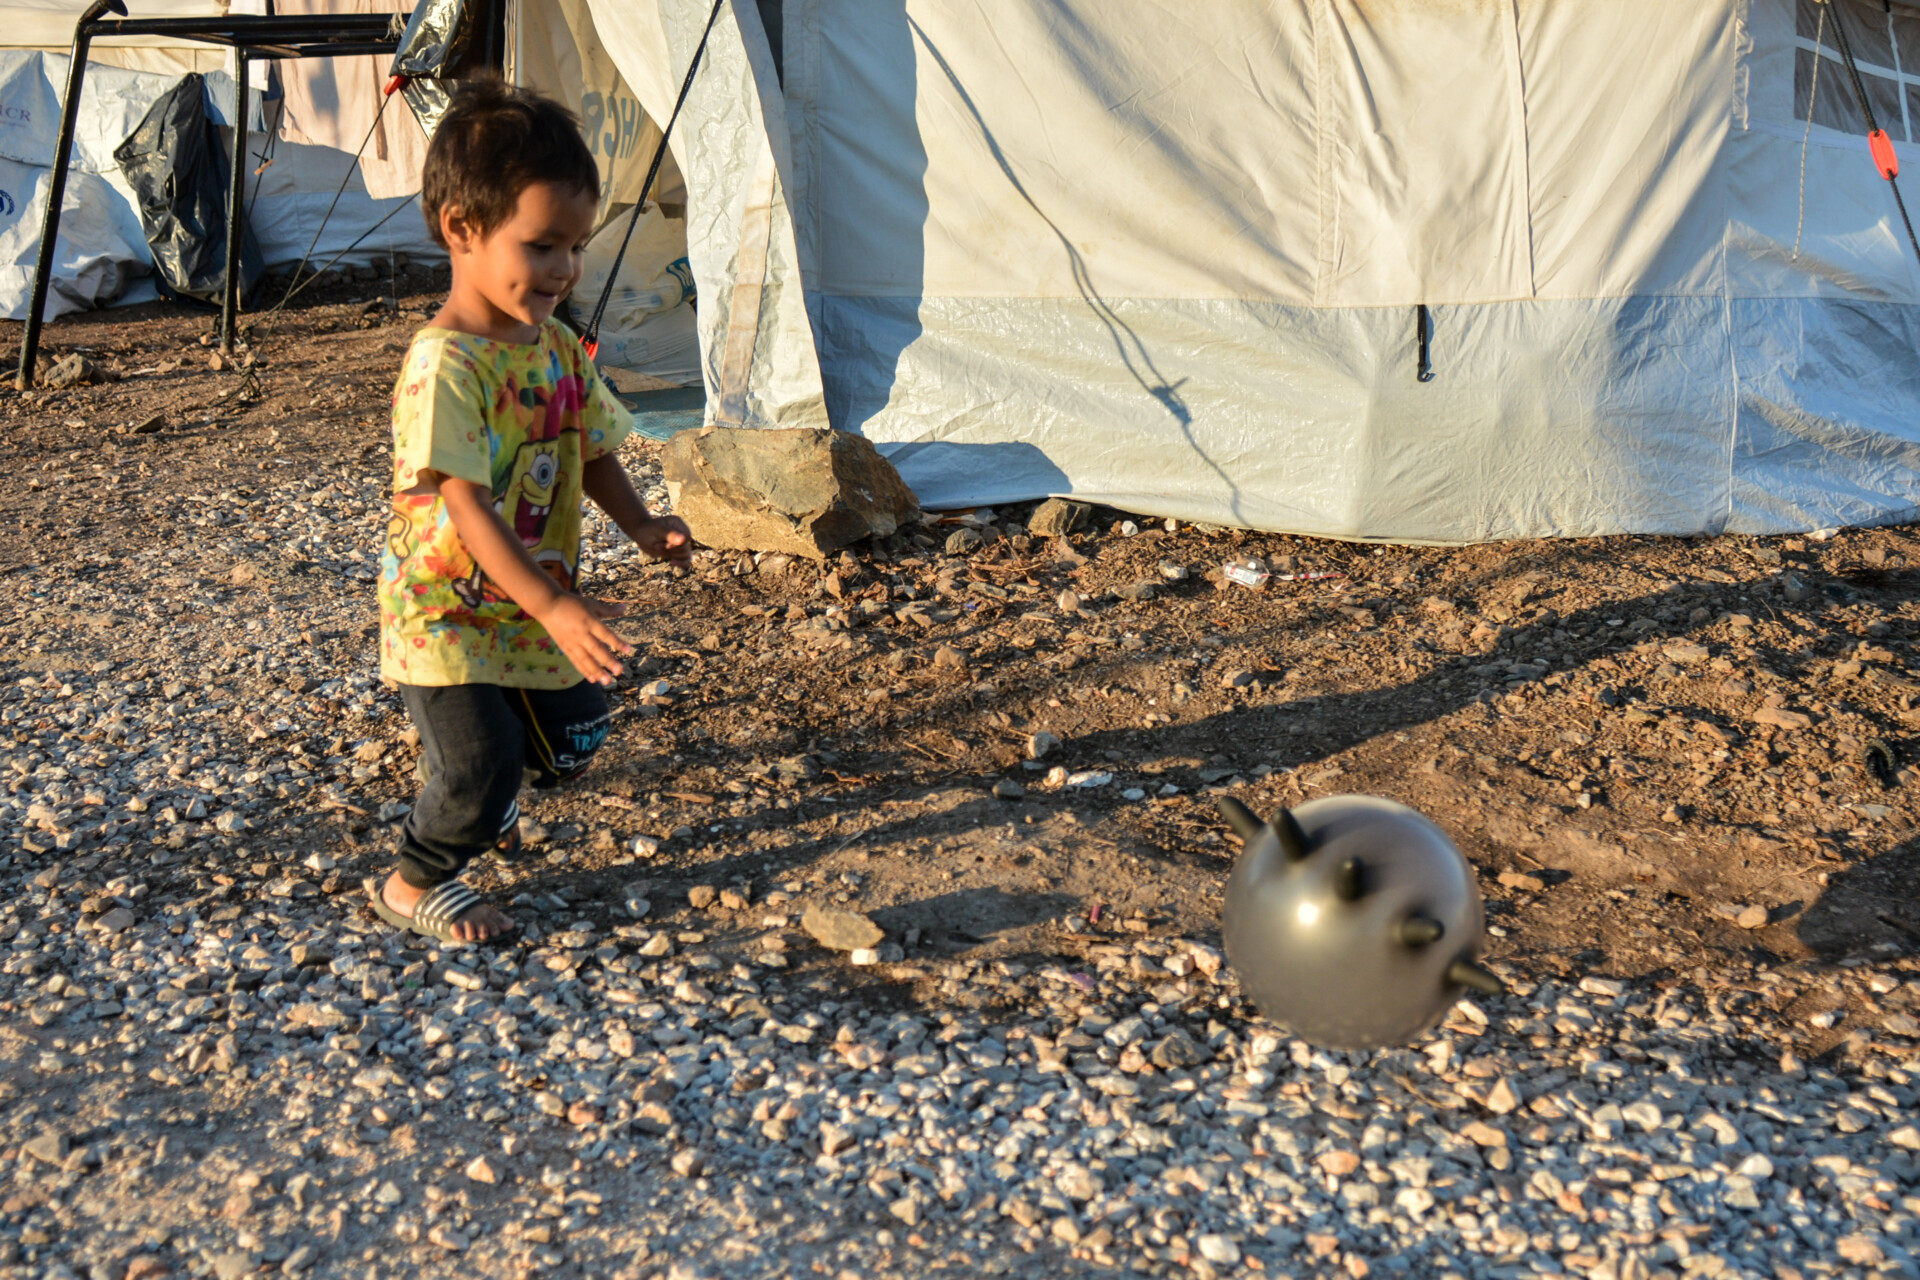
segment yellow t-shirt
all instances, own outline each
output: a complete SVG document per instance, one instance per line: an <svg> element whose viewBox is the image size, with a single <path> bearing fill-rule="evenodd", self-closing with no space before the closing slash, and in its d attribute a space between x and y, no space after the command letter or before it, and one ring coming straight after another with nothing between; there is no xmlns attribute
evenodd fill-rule
<svg viewBox="0 0 1920 1280"><path fill-rule="evenodd" d="M578 339L560 323L549 320L533 344L506 343L446 329L423 328L410 346L394 393L394 502L381 565L382 676L401 683L428 686L474 683L557 690L582 678L545 630L481 571L460 539L438 493L406 495L425 470L489 487L498 513L519 535L530 556L566 590L574 587L580 546L583 464L613 450L632 428L631 416L606 387Z"/></svg>

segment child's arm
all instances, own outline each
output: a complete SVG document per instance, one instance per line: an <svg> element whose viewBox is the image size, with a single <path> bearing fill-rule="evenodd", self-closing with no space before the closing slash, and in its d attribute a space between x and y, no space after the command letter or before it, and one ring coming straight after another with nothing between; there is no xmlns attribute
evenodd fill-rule
<svg viewBox="0 0 1920 1280"><path fill-rule="evenodd" d="M685 568L692 564L691 534L685 522L678 516L652 517L616 456L609 453L585 463L582 474L583 492L597 505L649 556Z"/></svg>
<svg viewBox="0 0 1920 1280"><path fill-rule="evenodd" d="M469 481L442 475L437 477L438 488L458 535L483 572L528 614L540 622L583 676L592 683L610 685L623 672L617 656L631 653L633 648L600 621L626 612L623 605L593 600L562 590L552 577L537 566L518 537L494 510L491 491Z"/></svg>

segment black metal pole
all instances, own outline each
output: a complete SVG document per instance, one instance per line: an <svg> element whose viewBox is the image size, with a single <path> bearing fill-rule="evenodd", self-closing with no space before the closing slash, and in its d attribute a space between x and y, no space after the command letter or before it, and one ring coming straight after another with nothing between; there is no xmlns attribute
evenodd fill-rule
<svg viewBox="0 0 1920 1280"><path fill-rule="evenodd" d="M247 50L236 50L237 75L227 227L226 257L223 283L221 351L232 354L237 328L237 315L241 305L241 271L248 120L248 84L249 64Z"/></svg>
<svg viewBox="0 0 1920 1280"><path fill-rule="evenodd" d="M46 296L52 272L71 149L83 89L90 38L89 27L106 11L125 16L127 11L122 0L93 0L76 25L66 92L51 173L49 177L47 202L32 289L21 345L15 388L24 392L32 387Z"/></svg>

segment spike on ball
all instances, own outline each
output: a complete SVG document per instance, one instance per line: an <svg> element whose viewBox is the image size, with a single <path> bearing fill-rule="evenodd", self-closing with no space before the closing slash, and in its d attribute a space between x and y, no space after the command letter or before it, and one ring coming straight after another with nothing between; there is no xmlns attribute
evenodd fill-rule
<svg viewBox="0 0 1920 1280"><path fill-rule="evenodd" d="M1312 850L1305 833L1290 810L1282 808L1276 814L1271 825L1276 836L1281 850L1289 862L1299 862L1311 856Z"/></svg>
<svg viewBox="0 0 1920 1280"><path fill-rule="evenodd" d="M1339 865L1334 878L1334 893L1344 902L1356 902L1367 893L1367 865L1358 858L1350 858Z"/></svg>
<svg viewBox="0 0 1920 1280"><path fill-rule="evenodd" d="M1251 843L1267 828L1245 805L1231 797L1222 797L1219 801L1219 808L1222 814L1244 842Z"/></svg>
<svg viewBox="0 0 1920 1280"><path fill-rule="evenodd" d="M1423 947L1439 940L1445 933L1445 926L1439 921L1423 914L1414 914L1402 921L1396 931L1397 940L1406 947Z"/></svg>
<svg viewBox="0 0 1920 1280"><path fill-rule="evenodd" d="M1447 977L1451 982L1489 996L1504 994L1506 990L1504 982L1495 974L1464 956L1448 968Z"/></svg>

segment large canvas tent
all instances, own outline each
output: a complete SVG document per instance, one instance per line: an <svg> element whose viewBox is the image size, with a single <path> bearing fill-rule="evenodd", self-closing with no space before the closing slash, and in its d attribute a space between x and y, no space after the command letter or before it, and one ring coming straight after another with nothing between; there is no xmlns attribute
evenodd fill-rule
<svg viewBox="0 0 1920 1280"><path fill-rule="evenodd" d="M875 439L930 507L992 503L1062 492L1154 514L1343 537L1459 541L1612 532L1774 532L1909 518L1920 500L1920 270L1867 146L1825 10L1810 0L1278 0L1169 6L1026 0L980 5L913 0L725 0L673 145L686 180L688 241L711 417L748 426L830 425ZM589 0L598 40L642 101L662 115L708 19L707 0ZM1899 153L1920 156L1920 8L1847 0L1839 8Z"/></svg>

